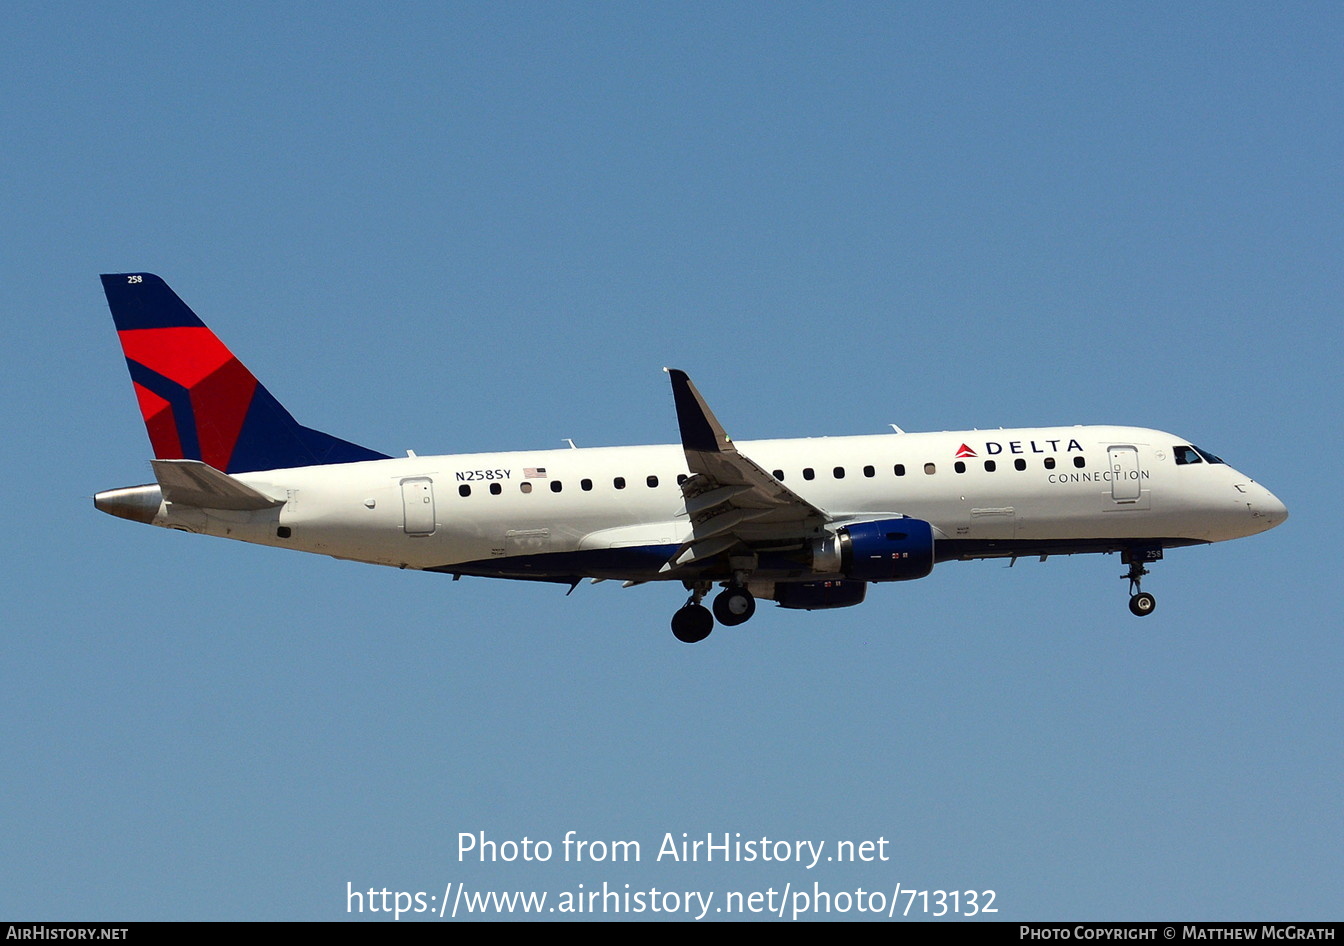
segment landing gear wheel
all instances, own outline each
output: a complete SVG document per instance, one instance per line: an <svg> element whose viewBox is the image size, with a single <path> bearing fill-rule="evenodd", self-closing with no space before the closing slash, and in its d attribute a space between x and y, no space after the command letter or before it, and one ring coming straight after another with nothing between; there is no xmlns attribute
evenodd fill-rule
<svg viewBox="0 0 1344 946"><path fill-rule="evenodd" d="M698 604L687 604L673 614L671 625L674 636L683 643L697 643L709 636L713 629L714 619L708 608Z"/></svg>
<svg viewBox="0 0 1344 946"><path fill-rule="evenodd" d="M712 605L714 617L724 626L736 626L744 623L752 617L756 608L754 596L743 587L730 587L715 597Z"/></svg>
<svg viewBox="0 0 1344 946"><path fill-rule="evenodd" d="M1155 608L1155 598L1151 593L1141 592L1133 595L1130 599L1129 604L1129 608L1134 615L1142 617L1151 613Z"/></svg>
<svg viewBox="0 0 1344 946"><path fill-rule="evenodd" d="M1156 605L1155 596L1141 591L1141 579L1149 573L1143 563L1156 561L1162 558L1162 549L1133 549L1123 552L1122 561L1130 566L1128 572L1121 577L1129 582L1130 599L1129 608L1132 614L1142 617L1152 613Z"/></svg>

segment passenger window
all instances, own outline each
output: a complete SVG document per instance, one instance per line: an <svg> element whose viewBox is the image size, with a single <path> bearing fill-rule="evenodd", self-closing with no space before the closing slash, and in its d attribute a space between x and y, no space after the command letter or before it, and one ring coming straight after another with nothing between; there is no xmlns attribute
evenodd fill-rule
<svg viewBox="0 0 1344 946"><path fill-rule="evenodd" d="M966 472L966 464L962 461L956 461L954 464L954 469L956 473L961 474Z"/></svg>
<svg viewBox="0 0 1344 946"><path fill-rule="evenodd" d="M623 490L626 485L625 477L614 477L613 484L614 488L618 490Z"/></svg>
<svg viewBox="0 0 1344 946"><path fill-rule="evenodd" d="M655 488L658 486L659 480L656 475L649 475L646 479L647 486L650 488Z"/></svg>
<svg viewBox="0 0 1344 946"><path fill-rule="evenodd" d="M863 473L865 477L870 478L875 477L875 467L869 465L863 466Z"/></svg>
<svg viewBox="0 0 1344 946"><path fill-rule="evenodd" d="M524 494L530 494L533 488L533 484L529 482L525 481L520 484L520 491Z"/></svg>
<svg viewBox="0 0 1344 946"><path fill-rule="evenodd" d="M502 486L499 482L490 483L489 490L492 495L500 495L502 492Z"/></svg>
<svg viewBox="0 0 1344 946"><path fill-rule="evenodd" d="M986 472L994 472L996 469L996 461L992 460L985 460L984 463L984 468Z"/></svg>
<svg viewBox="0 0 1344 946"><path fill-rule="evenodd" d="M1054 469L1056 465L1056 461L1054 457L1046 457L1043 462L1045 469Z"/></svg>
<svg viewBox="0 0 1344 946"><path fill-rule="evenodd" d="M833 475L835 479L843 479L845 476L845 471L843 467L835 467L833 470Z"/></svg>
<svg viewBox="0 0 1344 946"><path fill-rule="evenodd" d="M1073 459L1074 466L1081 469L1085 467L1086 463L1084 456L1075 456Z"/></svg>
<svg viewBox="0 0 1344 946"><path fill-rule="evenodd" d="M557 493L562 492L562 482L558 480L552 480L550 483L550 488L552 492Z"/></svg>
<svg viewBox="0 0 1344 946"><path fill-rule="evenodd" d="M774 478L782 482L784 479L784 472L781 470L773 470L772 474Z"/></svg>
<svg viewBox="0 0 1344 946"><path fill-rule="evenodd" d="M900 477L906 475L906 469L904 464L896 464L893 469L896 476Z"/></svg>
<svg viewBox="0 0 1344 946"><path fill-rule="evenodd" d="M584 491L591 491L593 487L592 480L586 478L581 480L581 489Z"/></svg>
<svg viewBox="0 0 1344 946"><path fill-rule="evenodd" d="M814 479L815 475L813 468L803 468L803 478L809 481Z"/></svg>
<svg viewBox="0 0 1344 946"><path fill-rule="evenodd" d="M932 475L936 473L936 467L935 463L929 462L924 465L924 472L928 475Z"/></svg>
<svg viewBox="0 0 1344 946"><path fill-rule="evenodd" d="M678 486L683 485L686 481L689 478L687 474L678 474L676 481Z"/></svg>
<svg viewBox="0 0 1344 946"><path fill-rule="evenodd" d="M471 493L471 488L468 484L464 484L459 486L459 495L463 497L468 497Z"/></svg>
<svg viewBox="0 0 1344 946"><path fill-rule="evenodd" d="M1022 458L1014 459L1014 468L1018 471L1025 471L1027 467L1026 461Z"/></svg>

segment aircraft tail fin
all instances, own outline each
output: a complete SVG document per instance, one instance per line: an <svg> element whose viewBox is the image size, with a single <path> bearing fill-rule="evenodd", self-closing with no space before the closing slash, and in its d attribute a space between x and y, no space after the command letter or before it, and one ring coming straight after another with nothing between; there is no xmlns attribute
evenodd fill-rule
<svg viewBox="0 0 1344 946"><path fill-rule="evenodd" d="M160 277L149 273L102 274L101 278L155 455L160 460L197 460L228 474L263 470L384 459L386 455L299 424Z"/></svg>

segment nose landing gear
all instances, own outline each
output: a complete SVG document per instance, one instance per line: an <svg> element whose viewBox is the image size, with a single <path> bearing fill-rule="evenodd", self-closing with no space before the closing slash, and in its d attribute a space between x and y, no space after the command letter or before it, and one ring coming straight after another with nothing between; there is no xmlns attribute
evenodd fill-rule
<svg viewBox="0 0 1344 946"><path fill-rule="evenodd" d="M1155 607L1155 598L1152 594L1144 592L1140 592L1132 595L1129 603L1129 608L1134 615L1141 617L1151 613Z"/></svg>
<svg viewBox="0 0 1344 946"><path fill-rule="evenodd" d="M1160 560L1162 556L1162 550L1150 550L1128 551L1122 553L1122 562L1129 565L1128 573L1119 577L1128 580L1130 593L1129 608L1132 614L1142 617L1152 613L1156 605L1155 597L1149 593L1141 591L1141 579L1150 572L1144 567L1144 563Z"/></svg>

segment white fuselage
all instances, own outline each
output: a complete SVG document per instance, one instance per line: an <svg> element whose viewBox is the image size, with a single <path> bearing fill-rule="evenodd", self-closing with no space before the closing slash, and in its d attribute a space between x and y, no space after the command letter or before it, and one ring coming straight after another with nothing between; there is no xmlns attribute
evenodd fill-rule
<svg viewBox="0 0 1344 946"><path fill-rule="evenodd" d="M1269 491L1222 462L1176 462L1176 449L1190 442L1154 429L1095 426L859 436L739 442L735 448L837 522L905 515L932 523L940 559L1175 546L1224 540L1265 531L1287 517L1284 507ZM543 567L526 576L510 573L509 560L556 561L554 576L578 575L644 580L661 577L651 565L663 549L674 549L691 538L692 529L678 481L689 472L680 444L398 458L237 474L236 478L284 505L260 511L231 511L161 505L153 524L372 563L473 574L500 574L507 577L554 577Z"/></svg>

